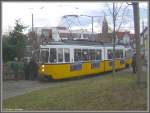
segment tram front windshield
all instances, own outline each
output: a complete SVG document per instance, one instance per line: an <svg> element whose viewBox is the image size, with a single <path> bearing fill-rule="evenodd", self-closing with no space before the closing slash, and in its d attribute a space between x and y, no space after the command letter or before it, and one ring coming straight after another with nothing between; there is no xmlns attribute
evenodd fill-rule
<svg viewBox="0 0 150 113"><path fill-rule="evenodd" d="M48 63L49 51L49 49L41 49L40 58L40 62L43 63Z"/></svg>

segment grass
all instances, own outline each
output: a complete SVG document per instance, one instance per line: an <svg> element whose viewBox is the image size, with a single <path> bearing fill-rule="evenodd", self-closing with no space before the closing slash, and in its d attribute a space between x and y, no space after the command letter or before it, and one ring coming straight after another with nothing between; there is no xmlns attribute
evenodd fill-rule
<svg viewBox="0 0 150 113"><path fill-rule="evenodd" d="M17 110L21 109L27 111L25 110L48 111L46 110L51 111L53 110L58 111L62 110L64 111L69 110L82 111L97 111L128 110L136 111L139 110L147 110L147 88L146 86L140 87L136 84L136 75L135 75L130 72L118 72L114 78L111 75L99 77L99 76L82 79L59 82L54 83L51 87L35 91L22 95L10 98L7 99L3 101L3 109L6 110ZM143 73L144 79L146 82L146 73Z"/></svg>

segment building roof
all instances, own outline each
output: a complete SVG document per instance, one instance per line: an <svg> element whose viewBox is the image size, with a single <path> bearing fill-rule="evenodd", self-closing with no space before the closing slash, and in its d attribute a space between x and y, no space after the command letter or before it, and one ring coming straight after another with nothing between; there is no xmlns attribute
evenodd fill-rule
<svg viewBox="0 0 150 113"><path fill-rule="evenodd" d="M116 34L118 38L118 39L122 39L125 34L128 34L130 37L130 32L128 31L123 32L119 31L120 32L116 32Z"/></svg>

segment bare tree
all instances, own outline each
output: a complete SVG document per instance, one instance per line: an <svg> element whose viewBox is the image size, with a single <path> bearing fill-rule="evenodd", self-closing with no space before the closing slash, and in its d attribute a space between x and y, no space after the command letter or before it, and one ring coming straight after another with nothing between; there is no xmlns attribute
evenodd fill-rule
<svg viewBox="0 0 150 113"><path fill-rule="evenodd" d="M128 5L125 5L124 7L123 3L117 3L113 2L113 4L111 5L113 5L111 9L109 5L107 5L110 15L111 19L112 17L113 27L113 67L112 65L113 69L113 77L115 74L115 52L116 38L116 32L118 32L121 27L122 24L125 18L127 9L128 7Z"/></svg>

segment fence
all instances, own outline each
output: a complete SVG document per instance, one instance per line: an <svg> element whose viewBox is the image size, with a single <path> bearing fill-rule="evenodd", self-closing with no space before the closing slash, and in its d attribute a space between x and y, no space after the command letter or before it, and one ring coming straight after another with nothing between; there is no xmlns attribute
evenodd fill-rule
<svg viewBox="0 0 150 113"><path fill-rule="evenodd" d="M3 80L14 80L15 79L14 74L11 68L11 63L13 62L6 62L8 63L4 63L3 66L3 70L2 75L3 75L2 79L3 77ZM18 71L19 75L18 73L18 79L21 80L25 79L25 77L23 69L23 63L21 62L19 62L19 73Z"/></svg>

